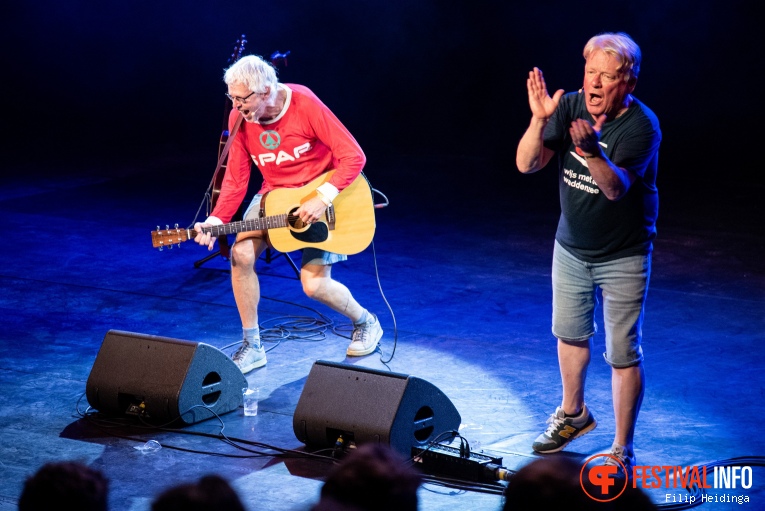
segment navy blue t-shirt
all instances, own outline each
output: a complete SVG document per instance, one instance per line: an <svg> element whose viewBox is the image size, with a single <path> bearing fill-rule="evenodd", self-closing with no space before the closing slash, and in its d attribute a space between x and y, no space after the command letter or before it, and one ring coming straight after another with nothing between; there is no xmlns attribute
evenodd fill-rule
<svg viewBox="0 0 765 511"><path fill-rule="evenodd" d="M658 195L656 180L661 133L657 116L635 97L625 113L604 125L600 134L600 144L605 155L616 165L634 173L637 177L625 196L616 201L609 200L600 190L590 174L586 160L577 154L568 130L573 120L580 118L595 122L586 109L583 94L573 92L563 96L544 133L545 146L556 151L558 161L561 214L555 239L570 252L586 262L602 262L629 256L649 254L652 249L652 241L656 235L656 222L658 211Z"/></svg>

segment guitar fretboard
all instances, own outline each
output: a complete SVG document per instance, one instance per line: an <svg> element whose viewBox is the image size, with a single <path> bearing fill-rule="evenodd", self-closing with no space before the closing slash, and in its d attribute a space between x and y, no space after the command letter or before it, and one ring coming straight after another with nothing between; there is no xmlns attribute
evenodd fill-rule
<svg viewBox="0 0 765 511"><path fill-rule="evenodd" d="M209 233L215 237L243 232L285 227L299 218L286 214L282 214L264 217L239 221L217 226L206 227L201 230L205 233ZM191 234L190 238L194 238L198 232L191 230Z"/></svg>

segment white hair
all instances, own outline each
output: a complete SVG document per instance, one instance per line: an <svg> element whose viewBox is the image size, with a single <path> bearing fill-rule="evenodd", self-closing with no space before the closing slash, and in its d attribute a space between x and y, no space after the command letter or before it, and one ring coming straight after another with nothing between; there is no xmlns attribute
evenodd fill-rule
<svg viewBox="0 0 765 511"><path fill-rule="evenodd" d="M275 68L260 57L255 55L250 55L242 57L238 60L226 70L224 74L224 82L228 85L235 83L242 84L250 91L262 94L269 90L269 99L274 99L278 92L278 80Z"/></svg>

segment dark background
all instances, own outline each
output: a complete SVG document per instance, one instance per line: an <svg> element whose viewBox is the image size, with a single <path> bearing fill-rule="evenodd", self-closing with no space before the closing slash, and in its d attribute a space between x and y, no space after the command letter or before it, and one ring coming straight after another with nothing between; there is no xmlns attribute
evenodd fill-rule
<svg viewBox="0 0 765 511"><path fill-rule="evenodd" d="M710 1L570 2L455 0L449 2L413 0L359 1L343 0L275 2L213 1L158 1L106 2L44 0L6 4L2 18L2 72L3 166L16 172L47 167L53 173L89 170L106 174L126 164L161 172L165 161L183 162L190 177L205 187L214 169L225 101L222 74L239 35L246 34L245 53L292 52L280 70L281 81L307 84L330 106L361 143L368 157L367 173L391 189L407 180L432 181L475 194L519 181L514 164L515 146L529 119L524 80L533 65L543 69L550 89L578 90L582 80L582 48L589 37L600 31L626 31L643 49L643 67L635 94L658 114L664 135L659 176L663 207L737 208L737 214L754 214L741 206L762 191L761 158L755 143L762 119L763 45L762 17L754 13L752 1Z"/></svg>

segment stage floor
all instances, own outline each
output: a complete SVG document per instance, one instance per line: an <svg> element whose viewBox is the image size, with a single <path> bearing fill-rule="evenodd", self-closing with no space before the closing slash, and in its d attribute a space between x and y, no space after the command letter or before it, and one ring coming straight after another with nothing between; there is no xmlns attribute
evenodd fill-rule
<svg viewBox="0 0 765 511"><path fill-rule="evenodd" d="M192 243L160 252L151 248L150 231L160 225L191 222L210 176L188 171L187 162L165 162L150 169L127 166L97 169L20 169L0 187L0 209L6 228L0 260L2 343L0 426L0 510L13 510L24 480L48 460L76 459L103 471L111 481L111 509L147 511L155 494L172 485L216 472L230 481L250 509L304 511L314 503L331 462L300 455L307 450L293 432L293 415L308 375L317 360L414 376L433 384L445 394L461 415L459 431L474 451L502 458L503 466L512 471L536 459L530 446L561 399L555 342L551 332L550 261L558 209L554 177L520 176L510 167L500 187L469 193L461 182L437 176L446 163L413 165L411 182L371 159L366 171L374 187L390 198L390 206L377 210L374 244L333 269L333 275L351 289L359 302L378 315L385 330L381 351L356 360L345 357L350 327L346 319L305 297L286 258L259 259L262 292L261 327L279 329L282 339L268 338L268 365L247 375L248 386L261 388L259 415L245 418L241 407L213 419L174 430L132 426L122 416L108 422L89 415L85 384L107 331L116 330L207 343L229 354L240 335L239 318L231 295L227 262L218 256L196 268L206 251ZM757 190L731 190L724 208L712 202L727 190L707 191L703 182L693 191L661 184L662 202L644 330L647 389L635 436L638 465L685 466L710 464L757 465L765 454L759 423L764 412L765 277L762 201ZM609 368L602 358L603 334L600 329L587 382L587 401L600 425L558 455L583 460L609 449L614 431ZM491 481L451 487L431 480L420 489L421 511L501 509L501 483ZM765 505L765 471L755 466L751 489L707 489L709 496L746 495L750 506L716 502L703 505L710 509L762 509ZM660 488L648 491L655 502L665 506L684 490ZM163 448L149 453L139 448L155 439ZM374 410L376 399L364 404Z"/></svg>

